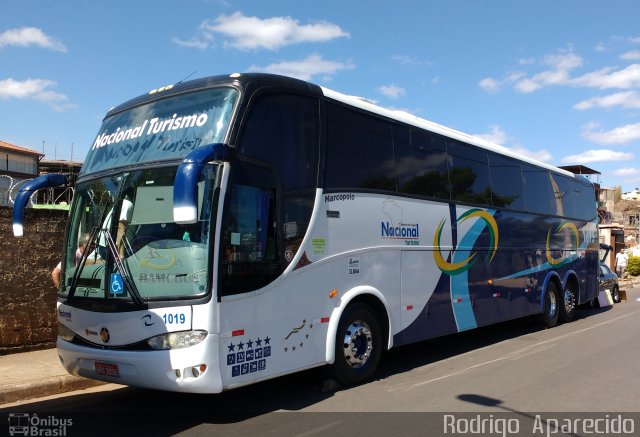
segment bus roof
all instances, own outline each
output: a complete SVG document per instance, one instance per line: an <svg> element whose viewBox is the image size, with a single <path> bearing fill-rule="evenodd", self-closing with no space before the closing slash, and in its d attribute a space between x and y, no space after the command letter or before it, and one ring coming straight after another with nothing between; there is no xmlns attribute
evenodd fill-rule
<svg viewBox="0 0 640 437"><path fill-rule="evenodd" d="M391 119L414 126L492 151L571 177L576 177L574 173L514 152L505 147L422 118L404 111L387 109L379 106L361 97L348 95L323 87L318 86L301 80L285 76L263 73L234 73L232 74L206 77L157 88L144 95L139 96L113 108L106 114L105 118L124 110L161 97L204 89L220 85L235 85L243 89L250 94L255 90L265 87L273 87L306 93L317 96L321 95L339 102Z"/></svg>

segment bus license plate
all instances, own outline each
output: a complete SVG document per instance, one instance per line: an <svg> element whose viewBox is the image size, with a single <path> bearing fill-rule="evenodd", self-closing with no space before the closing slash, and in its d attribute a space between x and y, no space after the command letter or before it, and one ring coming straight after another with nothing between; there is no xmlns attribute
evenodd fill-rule
<svg viewBox="0 0 640 437"><path fill-rule="evenodd" d="M95 362L95 368L96 374L114 377L119 377L118 365L114 364L104 363L99 362Z"/></svg>

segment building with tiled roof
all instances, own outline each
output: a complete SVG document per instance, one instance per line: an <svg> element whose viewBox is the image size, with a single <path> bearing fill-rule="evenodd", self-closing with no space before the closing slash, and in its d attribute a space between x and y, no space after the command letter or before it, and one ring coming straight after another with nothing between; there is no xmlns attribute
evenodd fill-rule
<svg viewBox="0 0 640 437"><path fill-rule="evenodd" d="M27 147L20 146L4 141L0 140L0 174L4 174L21 178L32 178L39 174L39 162L45 155Z"/></svg>
<svg viewBox="0 0 640 437"><path fill-rule="evenodd" d="M0 140L0 206L10 206L15 195L20 186L27 180L31 179L39 175L39 164L44 155L32 149Z"/></svg>

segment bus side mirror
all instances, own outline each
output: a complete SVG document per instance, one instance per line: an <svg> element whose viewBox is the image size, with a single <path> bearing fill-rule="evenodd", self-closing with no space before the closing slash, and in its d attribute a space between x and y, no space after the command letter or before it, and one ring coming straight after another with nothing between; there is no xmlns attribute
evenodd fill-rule
<svg viewBox="0 0 640 437"><path fill-rule="evenodd" d="M604 252L600 258L600 262L604 262L609 253L613 250L612 246L602 243L601 242L599 246L600 252L601 254L603 250Z"/></svg>
<svg viewBox="0 0 640 437"><path fill-rule="evenodd" d="M186 156L179 166L174 180L173 207L173 217L175 222L179 224L192 224L197 222L198 218L198 193L197 184L204 167L208 162L216 160L221 161L228 160L230 153L230 147L221 143L215 143L198 147Z"/></svg>
<svg viewBox="0 0 640 437"><path fill-rule="evenodd" d="M23 215L24 209L27 204L30 197L37 191L44 188L61 186L68 183L68 178L66 175L58 174L46 174L33 179L22 186L16 197L13 208L13 230L14 236L19 237L23 236Z"/></svg>

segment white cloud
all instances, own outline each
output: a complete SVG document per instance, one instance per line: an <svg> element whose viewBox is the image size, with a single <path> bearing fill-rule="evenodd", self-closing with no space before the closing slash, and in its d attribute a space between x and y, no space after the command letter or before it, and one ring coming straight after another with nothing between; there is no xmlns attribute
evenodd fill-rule
<svg viewBox="0 0 640 437"><path fill-rule="evenodd" d="M541 66L549 67L536 73L517 72L508 74L503 81L491 78L483 79L480 83L481 88L489 92L497 92L503 83L512 83L515 90L522 93L530 93L551 86L566 86L605 89L627 89L640 88L640 64L634 63L623 68L607 67L578 76L574 76L574 71L583 65L583 58L568 49L564 49L555 54L546 55L540 62ZM623 60L640 60L640 49L627 52L620 56ZM529 58L518 60L520 67L532 65L532 60Z"/></svg>
<svg viewBox="0 0 640 437"><path fill-rule="evenodd" d="M392 61L396 62L402 65L410 67L423 66L427 66L429 67L433 65L433 62L424 60L417 57L404 54L398 54L391 57Z"/></svg>
<svg viewBox="0 0 640 437"><path fill-rule="evenodd" d="M552 161L553 157L551 153L544 149L536 151L532 151L521 146L509 147L514 152L522 155L539 161L548 163Z"/></svg>
<svg viewBox="0 0 640 437"><path fill-rule="evenodd" d="M611 161L620 161L633 159L633 153L620 152L604 149L598 150L588 150L580 154L572 155L563 158L561 162L575 164L581 164L594 162Z"/></svg>
<svg viewBox="0 0 640 437"><path fill-rule="evenodd" d="M11 29L0 34L0 48L7 46L14 46L21 47L36 46L61 52L67 52L67 48L59 41L45 34L41 29L33 27L21 27L23 28Z"/></svg>
<svg viewBox="0 0 640 437"><path fill-rule="evenodd" d="M408 55L394 55L393 57L392 55L392 60L404 65L417 65L419 62L418 58L413 57Z"/></svg>
<svg viewBox="0 0 640 437"><path fill-rule="evenodd" d="M495 79L489 77L483 79L479 82L479 86L485 91L490 93L494 93L498 92L501 86L501 82Z"/></svg>
<svg viewBox="0 0 640 437"><path fill-rule="evenodd" d="M532 79L527 78L517 82L515 86L516 90L522 93L530 93L542 88L542 84L541 84L536 81Z"/></svg>
<svg viewBox="0 0 640 437"><path fill-rule="evenodd" d="M553 156L548 151L543 149L536 151L532 151L515 142L514 144L513 140L501 126L497 125L491 125L489 133L473 134L475 136L490 142L502 148L529 158L544 162L551 162Z"/></svg>
<svg viewBox="0 0 640 437"><path fill-rule="evenodd" d="M620 106L624 108L640 108L640 95L635 91L626 91L605 96L588 99L580 102L575 105L574 108L580 110L592 109L597 107L606 108L610 108L616 106Z"/></svg>
<svg viewBox="0 0 640 437"><path fill-rule="evenodd" d="M490 125L490 133L475 134L474 136L481 138L492 143L500 145L504 145L507 141L508 137L506 133L501 126L497 125Z"/></svg>
<svg viewBox="0 0 640 437"><path fill-rule="evenodd" d="M565 85L571 82L570 72L582 65L583 61L581 57L571 52L552 55L546 55L541 63L552 68L545 70L530 77L524 75L510 76L515 83L514 88L518 91L524 93L530 93L546 86L557 85Z"/></svg>
<svg viewBox="0 0 640 437"><path fill-rule="evenodd" d="M576 78L571 81L571 85L589 87L603 89L615 88L622 89L636 88L640 87L640 64L633 64L621 70L616 70L612 67L607 67L597 71L592 72Z"/></svg>
<svg viewBox="0 0 640 437"><path fill-rule="evenodd" d="M265 66L264 67L253 65L247 70L251 72L257 72L257 71L290 76L309 81L315 76L320 75L325 75L330 76L342 70L349 70L355 68L354 64L327 60L323 59L321 55L314 53L301 60L295 61L283 61Z"/></svg>
<svg viewBox="0 0 640 437"><path fill-rule="evenodd" d="M397 99L407 94L405 89L394 84L390 85L384 85L377 88L377 91L386 96L392 99Z"/></svg>
<svg viewBox="0 0 640 437"><path fill-rule="evenodd" d="M625 125L608 131L596 130L599 126L592 123L583 127L582 137L597 144L603 144L607 145L616 144L626 144L640 139L640 123Z"/></svg>
<svg viewBox="0 0 640 437"><path fill-rule="evenodd" d="M535 63L535 58L531 57L529 58L522 58L518 60L518 64L521 65L530 65Z"/></svg>
<svg viewBox="0 0 640 437"><path fill-rule="evenodd" d="M564 53L552 55L547 55L544 57L543 64L551 66L554 70L561 71L569 71L581 66L583 62L581 57L571 52L567 52L569 53Z"/></svg>
<svg viewBox="0 0 640 437"><path fill-rule="evenodd" d="M0 100L17 99L29 99L45 103L58 112L76 107L68 102L68 96L48 90L48 88L56 86L54 81L43 79L28 79L24 81L17 81L11 78L0 80Z"/></svg>
<svg viewBox="0 0 640 437"><path fill-rule="evenodd" d="M202 50L207 49L210 45L213 39L208 35L203 35L199 37L194 37L188 40L182 40L176 37L172 38L172 42L178 45L189 48L194 48Z"/></svg>
<svg viewBox="0 0 640 437"><path fill-rule="evenodd" d="M640 60L640 50L633 50L635 51L630 51L622 54L621 56L620 54L620 59L634 61Z"/></svg>
<svg viewBox="0 0 640 437"><path fill-rule="evenodd" d="M275 17L263 19L256 17L245 16L240 12L236 12L230 15L223 14L214 19L204 21L199 27L200 35L187 41L174 38L174 43L189 47L193 47L201 49L209 46L213 40L213 34L220 35L224 40L223 45L242 50L255 50L259 49L276 50L288 45L307 42L326 42L338 38L351 36L348 32L343 31L339 26L325 21L321 21L309 24L301 24L296 20L290 17Z"/></svg>
<svg viewBox="0 0 640 437"><path fill-rule="evenodd" d="M633 176L640 175L640 169L631 167L626 167L628 168L623 168L613 171L612 174L616 176Z"/></svg>

